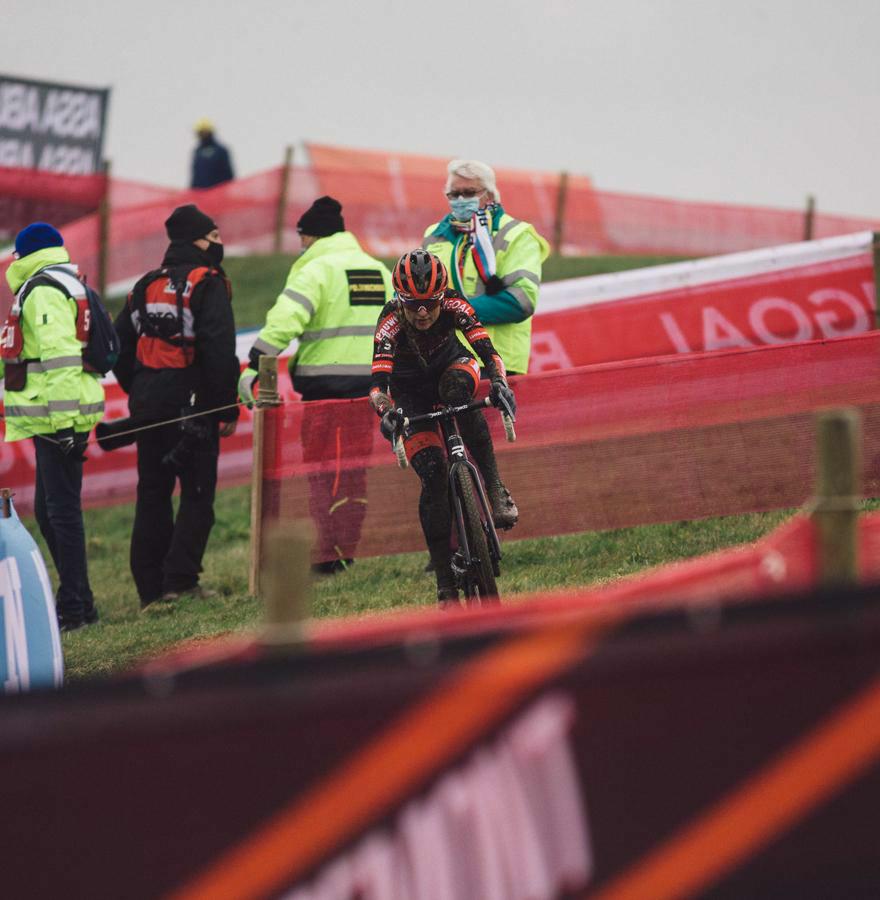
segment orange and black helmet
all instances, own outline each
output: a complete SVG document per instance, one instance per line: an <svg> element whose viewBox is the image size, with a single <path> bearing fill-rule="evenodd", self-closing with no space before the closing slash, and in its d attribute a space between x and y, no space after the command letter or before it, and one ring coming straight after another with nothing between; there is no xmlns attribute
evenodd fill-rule
<svg viewBox="0 0 880 900"><path fill-rule="evenodd" d="M393 270L392 284L400 300L407 306L434 306L442 300L448 281L447 271L439 258L423 249L416 249L405 254L399 259Z"/></svg>

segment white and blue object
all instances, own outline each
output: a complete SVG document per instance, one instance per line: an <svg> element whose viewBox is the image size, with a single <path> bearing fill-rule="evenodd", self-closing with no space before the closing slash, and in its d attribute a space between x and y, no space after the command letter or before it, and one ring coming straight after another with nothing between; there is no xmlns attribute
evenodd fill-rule
<svg viewBox="0 0 880 900"><path fill-rule="evenodd" d="M63 681L63 657L53 593L45 563L37 545L18 517L8 494L0 499L0 692L16 693L39 688L61 687Z"/></svg>

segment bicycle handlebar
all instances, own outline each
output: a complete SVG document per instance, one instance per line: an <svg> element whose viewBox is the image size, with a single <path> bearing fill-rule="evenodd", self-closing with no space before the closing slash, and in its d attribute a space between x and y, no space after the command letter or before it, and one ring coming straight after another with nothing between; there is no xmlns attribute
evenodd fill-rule
<svg viewBox="0 0 880 900"><path fill-rule="evenodd" d="M453 417L459 414L486 408L493 405L490 396L483 399L456 406L448 406L441 409L411 417L404 416L403 420L392 442L393 449L401 468L406 468L408 464L404 448L402 436L403 431L412 424L427 421L436 421ZM502 402L503 406L499 409L508 442L513 442L517 439L514 427L515 418L507 404ZM396 411L403 415L402 409Z"/></svg>

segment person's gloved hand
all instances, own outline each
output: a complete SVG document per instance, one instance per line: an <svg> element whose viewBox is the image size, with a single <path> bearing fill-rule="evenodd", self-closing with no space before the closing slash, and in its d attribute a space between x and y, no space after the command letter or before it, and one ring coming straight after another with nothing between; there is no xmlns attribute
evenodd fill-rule
<svg viewBox="0 0 880 900"><path fill-rule="evenodd" d="M241 374L238 384L238 395L240 399L249 409L253 407L255 403L254 386L259 375L255 369L248 367Z"/></svg>
<svg viewBox="0 0 880 900"><path fill-rule="evenodd" d="M403 415L397 410L391 409L383 414L380 424L380 431L385 438L393 442L395 434L399 429L403 422Z"/></svg>
<svg viewBox="0 0 880 900"><path fill-rule="evenodd" d="M493 405L505 412L507 412L511 417L515 417L517 407L514 392L503 379L499 378L492 381L490 392L490 399Z"/></svg>
<svg viewBox="0 0 880 900"><path fill-rule="evenodd" d="M497 274L493 274L485 282L485 293L488 295L493 296L506 289L506 287L503 281Z"/></svg>
<svg viewBox="0 0 880 900"><path fill-rule="evenodd" d="M83 461L86 459L85 450L87 443L87 434L81 437L76 434L74 428L69 428L61 429L55 432L55 439L64 455L69 458L76 460Z"/></svg>

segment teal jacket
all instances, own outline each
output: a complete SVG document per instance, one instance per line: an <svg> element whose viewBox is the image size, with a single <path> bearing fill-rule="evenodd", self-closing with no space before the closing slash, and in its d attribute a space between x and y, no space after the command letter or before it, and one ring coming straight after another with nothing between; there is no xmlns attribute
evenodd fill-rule
<svg viewBox="0 0 880 900"><path fill-rule="evenodd" d="M465 251L463 272L459 273L457 262L467 235L454 229L450 215L426 229L422 246L439 257L449 271L451 286L465 295L474 308L481 322L485 325L495 348L502 358L509 372L527 373L531 339L531 318L537 306L541 277L542 264L549 254L549 245L530 224L509 216L499 203L492 208L492 242L496 257L496 273L505 285L504 289L493 296L487 295L469 250Z"/></svg>

